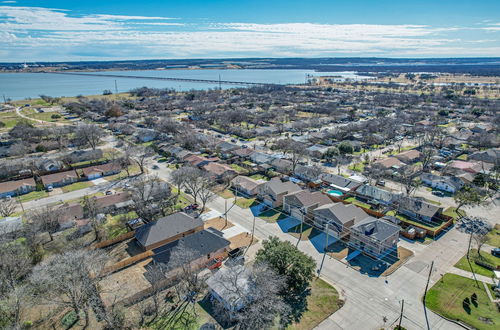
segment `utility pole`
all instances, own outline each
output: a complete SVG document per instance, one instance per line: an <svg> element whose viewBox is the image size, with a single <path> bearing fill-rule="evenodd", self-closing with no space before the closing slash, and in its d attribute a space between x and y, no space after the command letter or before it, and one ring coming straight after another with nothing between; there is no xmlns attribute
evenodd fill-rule
<svg viewBox="0 0 500 330"><path fill-rule="evenodd" d="M400 317L398 326L398 330L402 329L401 328L401 324L403 317L404 303L404 299L402 299L402 303Z"/></svg>
<svg viewBox="0 0 500 330"><path fill-rule="evenodd" d="M300 224L300 232L299 237L297 242L296 247L298 247L300 241L301 241L303 229L304 215L304 211L301 207L300 211L302 215L302 220Z"/></svg>
<svg viewBox="0 0 500 330"><path fill-rule="evenodd" d="M7 104L6 98L4 93L3 96L4 104Z"/></svg>
<svg viewBox="0 0 500 330"><path fill-rule="evenodd" d="M118 80L113 81L115 82L115 94L118 94L117 81Z"/></svg>
<svg viewBox="0 0 500 330"><path fill-rule="evenodd" d="M468 248L466 258L470 267L472 273L477 287L480 288L479 284L478 283L478 279L477 281L476 275L470 261L470 251L473 234L473 233L472 229L470 235L469 239Z"/></svg>
<svg viewBox="0 0 500 330"><path fill-rule="evenodd" d="M426 296L428 288L428 287L432 273L434 261L432 261L431 264L429 273L427 281L423 298L424 310L426 320L427 328L429 330L430 330L429 320L428 319L426 305Z"/></svg>
<svg viewBox="0 0 500 330"><path fill-rule="evenodd" d="M219 90L221 90L221 76L219 73L219 80L218 78L219 82Z"/></svg>
<svg viewBox="0 0 500 330"><path fill-rule="evenodd" d="M228 220L227 217L227 211L228 213L227 206L227 200L225 200L225 210L224 214L225 218L225 226L223 227L227 227Z"/></svg>

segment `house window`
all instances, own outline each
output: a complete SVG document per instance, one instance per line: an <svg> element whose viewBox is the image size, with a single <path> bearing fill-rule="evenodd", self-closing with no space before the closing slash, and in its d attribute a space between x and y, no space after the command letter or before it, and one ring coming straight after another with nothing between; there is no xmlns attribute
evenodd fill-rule
<svg viewBox="0 0 500 330"><path fill-rule="evenodd" d="M207 254L207 259L210 259L210 254Z"/></svg>

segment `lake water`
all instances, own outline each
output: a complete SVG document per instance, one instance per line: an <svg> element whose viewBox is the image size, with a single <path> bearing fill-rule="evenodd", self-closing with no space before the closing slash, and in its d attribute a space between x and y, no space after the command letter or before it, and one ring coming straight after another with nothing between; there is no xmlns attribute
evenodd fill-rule
<svg viewBox="0 0 500 330"><path fill-rule="evenodd" d="M35 98L42 94L55 97L83 95L95 95L100 94L107 89L115 92L115 80L118 92L126 92L134 88L145 86L155 88L172 88L183 91L187 90L217 88L218 84L184 82L141 79L94 76L71 75L44 73L0 73L0 99L4 97L16 100L30 98ZM220 75L220 80L265 83L290 84L305 83L307 75L320 76L340 76L351 79L361 79L353 72L317 72L310 70L230 70L215 69L207 70L186 70L154 70L132 71L115 71L97 72L104 75L128 75L148 77L163 77L218 80ZM223 85L222 88L238 87L233 85Z"/></svg>

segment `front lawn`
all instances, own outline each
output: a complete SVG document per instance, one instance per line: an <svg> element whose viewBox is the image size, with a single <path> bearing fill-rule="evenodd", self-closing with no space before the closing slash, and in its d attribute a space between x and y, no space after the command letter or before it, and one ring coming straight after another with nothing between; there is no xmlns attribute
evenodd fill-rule
<svg viewBox="0 0 500 330"><path fill-rule="evenodd" d="M266 220L268 222L275 222L280 219L286 218L286 215L283 214L279 211L277 211L273 209L270 209L263 212L259 215L259 218Z"/></svg>
<svg viewBox="0 0 500 330"><path fill-rule="evenodd" d="M365 164L363 163L356 163L351 165L350 166L349 164L348 169L358 172L363 172L364 170Z"/></svg>
<svg viewBox="0 0 500 330"><path fill-rule="evenodd" d="M65 193L69 192L86 188L93 186L94 185L90 182L88 181L84 181L82 182L78 182L65 186L61 188L63 192L64 193Z"/></svg>
<svg viewBox="0 0 500 330"><path fill-rule="evenodd" d="M249 208L255 202L255 198L246 198L240 197L236 199L236 205L240 207L241 208Z"/></svg>
<svg viewBox="0 0 500 330"><path fill-rule="evenodd" d="M38 199L44 198L50 196L47 194L49 193L44 190L40 191L35 191L19 196L19 200L22 202L26 202Z"/></svg>
<svg viewBox="0 0 500 330"><path fill-rule="evenodd" d="M496 224L494 228L486 235L487 240L487 244L496 247L500 247L500 224Z"/></svg>
<svg viewBox="0 0 500 330"><path fill-rule="evenodd" d="M454 207L448 207L443 213L443 214L451 217L455 220L456 220L460 217L459 216L456 211L456 208ZM464 215L466 215L466 212L464 210L460 210L460 213Z"/></svg>
<svg viewBox="0 0 500 330"><path fill-rule="evenodd" d="M471 249L470 254L470 260L472 268L476 274L483 275L489 277L495 276L492 270L486 268L475 263L474 260L480 260L489 264L496 266L500 266L500 259L490 254L489 252L481 250L481 255L484 259L480 259L476 249ZM457 268L467 271L472 271L467 261L466 256L463 256L454 266Z"/></svg>
<svg viewBox="0 0 500 330"><path fill-rule="evenodd" d="M226 199L234 198L235 197L232 191L228 189L225 189L225 190L217 192L218 195L223 198Z"/></svg>
<svg viewBox="0 0 500 330"><path fill-rule="evenodd" d="M317 279L311 282L311 293L307 300L307 309L302 316L300 322L291 325L286 329L293 330L300 330L313 329L324 320L343 306L344 301L340 299L339 295L335 288L321 279Z"/></svg>
<svg viewBox="0 0 500 330"><path fill-rule="evenodd" d="M249 177L252 179L257 180L263 180L267 181L269 180L268 177L260 174L255 174Z"/></svg>
<svg viewBox="0 0 500 330"><path fill-rule="evenodd" d="M497 329L500 325L500 316L494 303L490 301L484 287L481 282L479 288L477 288L475 281L455 274L445 274L428 292L426 302L426 306L435 312L454 320L459 320L472 326L478 329ZM464 303L467 298L469 302L474 292L477 296L477 302Z"/></svg>

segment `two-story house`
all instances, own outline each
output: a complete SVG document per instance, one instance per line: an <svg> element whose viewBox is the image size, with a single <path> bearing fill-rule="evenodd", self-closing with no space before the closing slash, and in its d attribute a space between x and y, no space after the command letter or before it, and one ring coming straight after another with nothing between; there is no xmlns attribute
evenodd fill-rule
<svg viewBox="0 0 500 330"><path fill-rule="evenodd" d="M349 240L349 244L358 250L372 256L379 258L397 249L397 244L399 237L400 227L388 221L382 219L378 219L370 216L351 226L351 234Z"/></svg>
<svg viewBox="0 0 500 330"><path fill-rule="evenodd" d="M259 187L258 197L262 200L264 204L273 207L281 207L283 204L283 197L288 194L302 190L297 184L289 181L283 181L279 178L275 178Z"/></svg>
<svg viewBox="0 0 500 330"><path fill-rule="evenodd" d="M323 205L330 204L331 202L330 198L329 198L321 192L313 192L306 190L300 190L302 191L297 191L284 196L283 201L283 210L290 215L295 218L299 220L312 223L313 221L313 213L314 209Z"/></svg>
<svg viewBox="0 0 500 330"><path fill-rule="evenodd" d="M339 239L347 236L350 232L350 228L355 224L368 217L368 214L362 209L352 204L334 203L329 203L319 207L314 210L314 221L316 226L324 230L329 235Z"/></svg>

